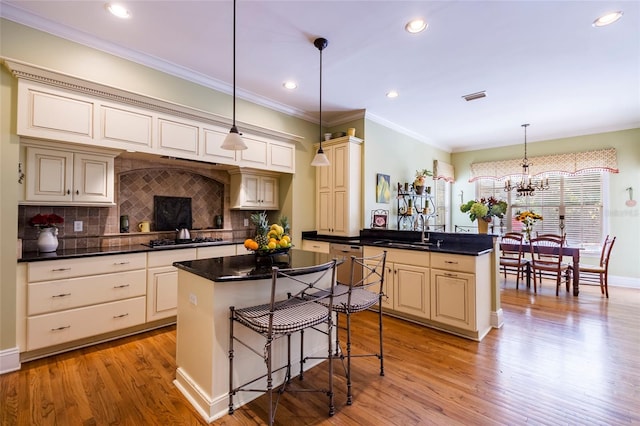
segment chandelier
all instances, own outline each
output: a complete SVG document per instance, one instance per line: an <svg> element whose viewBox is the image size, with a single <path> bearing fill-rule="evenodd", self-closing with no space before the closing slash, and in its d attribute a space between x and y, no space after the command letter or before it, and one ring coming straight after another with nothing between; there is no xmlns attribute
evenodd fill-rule
<svg viewBox="0 0 640 426"><path fill-rule="evenodd" d="M529 169L530 165L527 155L527 147L526 130L529 124L522 124L524 131L524 157L521 164L522 168L521 180L516 184L512 184L510 177L505 182L504 191L509 192L515 189L517 196L532 196L536 190L541 191L549 189L548 177L539 181L532 180L532 179Z"/></svg>

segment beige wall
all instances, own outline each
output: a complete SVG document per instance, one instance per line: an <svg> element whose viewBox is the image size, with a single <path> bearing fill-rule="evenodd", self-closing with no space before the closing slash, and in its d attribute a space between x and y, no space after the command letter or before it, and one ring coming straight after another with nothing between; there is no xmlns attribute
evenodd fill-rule
<svg viewBox="0 0 640 426"><path fill-rule="evenodd" d="M640 192L640 128L622 131L589 135L531 143L527 147L529 157L608 148L616 148L619 174L610 174L610 186L607 203L609 210L605 212L609 219L609 233L617 237L610 264L610 274L628 279L631 284L637 286L640 281L640 264L637 260L640 254L639 242L640 238L640 203L631 209L624 204L629 195L625 188L634 187L634 199ZM455 168L456 181L452 188L453 224L469 225L468 217L457 209L460 204L459 193L463 190L465 202L475 197L475 185L467 181L471 178L470 164L477 162L521 158L523 154L523 144L513 146L456 153L452 154L452 161Z"/></svg>
<svg viewBox="0 0 640 426"><path fill-rule="evenodd" d="M413 182L416 170L425 168L433 171L433 160L450 162L450 154L444 151L388 128L370 120L365 120L365 136L363 177L364 205L363 213L364 219L363 226L369 229L371 220L371 211L377 209L390 210L390 218L389 225L390 229L397 229L397 212L396 199L398 182ZM391 186L393 191L391 202L387 204L376 203L375 194L376 176L379 173L390 175Z"/></svg>

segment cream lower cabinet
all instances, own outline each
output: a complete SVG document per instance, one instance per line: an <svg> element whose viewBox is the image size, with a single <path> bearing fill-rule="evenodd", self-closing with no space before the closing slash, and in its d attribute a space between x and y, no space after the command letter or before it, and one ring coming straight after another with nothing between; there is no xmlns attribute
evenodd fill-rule
<svg viewBox="0 0 640 426"><path fill-rule="evenodd" d="M173 262L196 259L196 248L170 250L164 249L160 251L147 253L147 304L146 321L153 321L177 315L177 269L172 266Z"/></svg>
<svg viewBox="0 0 640 426"><path fill-rule="evenodd" d="M114 205L114 160L115 154L95 150L88 151L67 149L62 145L49 144L45 147L37 145L23 144L26 146L25 189L23 204L33 204L40 203L70 205Z"/></svg>
<svg viewBox="0 0 640 426"><path fill-rule="evenodd" d="M65 343L145 323L146 263L146 253L138 254L104 256L81 259L69 259L35 262L29 263L27 267L26 304L26 350L29 351Z"/></svg>
<svg viewBox="0 0 640 426"><path fill-rule="evenodd" d="M329 242L322 241L308 240L302 240L302 250L329 254L330 246Z"/></svg>
<svg viewBox="0 0 640 426"><path fill-rule="evenodd" d="M489 330L490 287L488 282L482 282L489 279L489 274L482 272L489 270L489 256L467 256L436 253L431 254L431 305L432 319L440 323L483 334Z"/></svg>
<svg viewBox="0 0 640 426"><path fill-rule="evenodd" d="M429 256L428 252L388 249L387 253L385 282L384 287L383 308L387 308L396 312L410 315L426 319L430 319L430 289ZM381 248L365 246L364 251L365 258L382 252Z"/></svg>
<svg viewBox="0 0 640 426"><path fill-rule="evenodd" d="M236 245L221 245L193 248L177 249L173 250L165 249L155 252L148 252L147 289L147 314L146 318L148 322L174 316L177 314L177 299L178 289L177 268L172 266L173 262L236 255Z"/></svg>
<svg viewBox="0 0 640 426"><path fill-rule="evenodd" d="M383 303L383 307L387 313L419 322L432 327L475 340L481 340L491 328L490 322L491 310L491 255L487 254L479 256L461 255L414 250L387 249L387 268ZM364 256L372 256L383 251L378 247L365 246Z"/></svg>

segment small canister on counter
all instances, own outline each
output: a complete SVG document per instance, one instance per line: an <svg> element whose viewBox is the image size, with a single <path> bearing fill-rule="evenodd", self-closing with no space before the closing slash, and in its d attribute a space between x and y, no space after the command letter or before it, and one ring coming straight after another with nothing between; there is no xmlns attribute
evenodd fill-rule
<svg viewBox="0 0 640 426"><path fill-rule="evenodd" d="M129 231L129 220L128 215L121 215L120 218L120 233L128 233Z"/></svg>

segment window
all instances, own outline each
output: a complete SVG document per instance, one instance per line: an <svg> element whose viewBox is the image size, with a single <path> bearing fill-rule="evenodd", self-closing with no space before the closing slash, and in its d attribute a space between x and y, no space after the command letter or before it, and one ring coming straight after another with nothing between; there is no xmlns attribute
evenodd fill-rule
<svg viewBox="0 0 640 426"><path fill-rule="evenodd" d="M487 179L480 179L476 181L476 192L479 197L493 196L499 199L505 199L509 205L507 213L502 221L503 232L521 230L521 224L513 219L517 211L530 210L542 215L544 220L535 224L534 232L561 233L560 212L565 210L564 229L568 244L597 249L601 244L605 234L605 225L603 203L608 182L608 174L599 172L586 172L575 175L548 175L550 189L545 191L536 191L532 197L517 197L514 191L507 193L503 191L503 182ZM500 225L500 220L496 219L494 225ZM513 180L517 181L520 176L512 176Z"/></svg>
<svg viewBox="0 0 640 426"><path fill-rule="evenodd" d="M449 213L450 207L449 203L451 190L451 183L444 180L436 180L434 183L434 187L435 195L434 193L436 207L435 228L438 231L445 231L451 228L449 221Z"/></svg>

